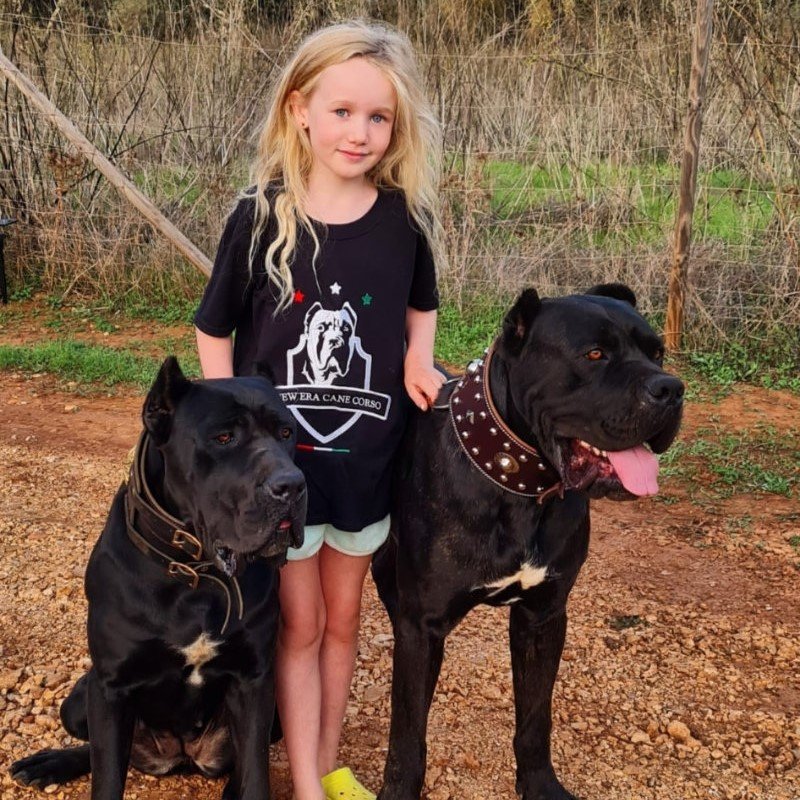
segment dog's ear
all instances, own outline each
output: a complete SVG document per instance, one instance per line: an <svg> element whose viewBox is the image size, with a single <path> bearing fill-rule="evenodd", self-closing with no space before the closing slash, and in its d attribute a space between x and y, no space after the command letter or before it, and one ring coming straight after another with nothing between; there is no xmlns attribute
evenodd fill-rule
<svg viewBox="0 0 800 800"><path fill-rule="evenodd" d="M536 290L531 288L524 290L506 316L503 322L502 343L510 355L518 355L526 340L532 322L539 310L541 302Z"/></svg>
<svg viewBox="0 0 800 800"><path fill-rule="evenodd" d="M145 400L142 413L143 424L156 445L163 444L169 438L174 412L179 402L191 386L190 382L184 375L177 360L174 356L169 356L163 363L155 380Z"/></svg>
<svg viewBox="0 0 800 800"><path fill-rule="evenodd" d="M306 313L304 320L304 326L305 332L307 335L309 327L309 323L312 318L316 312L322 308L321 302L317 301L310 307Z"/></svg>
<svg viewBox="0 0 800 800"><path fill-rule="evenodd" d="M608 297L626 302L635 308L637 303L635 294L629 287L621 283L610 283L597 285L586 291L584 294Z"/></svg>
<svg viewBox="0 0 800 800"><path fill-rule="evenodd" d="M275 374L270 364L265 361L257 361L253 367L253 375L265 378L272 384L275 385Z"/></svg>
<svg viewBox="0 0 800 800"><path fill-rule="evenodd" d="M348 319L351 325L351 326L355 327L357 316L355 312L349 302L345 302L341 310L347 313Z"/></svg>

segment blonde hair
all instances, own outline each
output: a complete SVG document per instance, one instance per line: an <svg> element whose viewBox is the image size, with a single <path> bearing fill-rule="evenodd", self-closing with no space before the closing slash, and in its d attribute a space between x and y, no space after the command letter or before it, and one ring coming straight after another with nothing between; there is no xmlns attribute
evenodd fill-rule
<svg viewBox="0 0 800 800"><path fill-rule="evenodd" d="M396 92L397 106L390 144L384 156L367 176L378 188L402 190L411 219L425 238L440 269L443 264L443 238L437 196L441 151L440 127L426 98L410 41L406 36L385 26L355 21L332 25L315 32L302 41L272 92L268 113L258 137L257 156L251 167L251 188L242 195L255 200L255 212L249 255L249 267L252 275L260 238L272 213L277 223L277 233L266 250L264 267L268 278L278 294L277 313L290 304L293 291L291 264L297 242L298 220L314 240L314 262L319 252L320 243L305 209L307 180L313 161L313 154L306 135L296 126L290 103L290 94L296 90L305 97L309 97L324 69L356 57L362 58L383 72Z"/></svg>

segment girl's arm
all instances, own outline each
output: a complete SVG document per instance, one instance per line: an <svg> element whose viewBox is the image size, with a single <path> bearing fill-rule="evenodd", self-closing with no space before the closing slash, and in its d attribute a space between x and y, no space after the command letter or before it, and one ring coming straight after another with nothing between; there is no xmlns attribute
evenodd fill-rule
<svg viewBox="0 0 800 800"><path fill-rule="evenodd" d="M413 402L423 411L427 410L434 402L446 378L433 366L433 353L437 315L436 310L421 311L408 306L406 316L406 330L407 348L404 365L404 377L405 387Z"/></svg>
<svg viewBox="0 0 800 800"><path fill-rule="evenodd" d="M217 337L209 335L196 328L198 354L203 375L205 379L233 377L233 347L232 336L222 337Z"/></svg>

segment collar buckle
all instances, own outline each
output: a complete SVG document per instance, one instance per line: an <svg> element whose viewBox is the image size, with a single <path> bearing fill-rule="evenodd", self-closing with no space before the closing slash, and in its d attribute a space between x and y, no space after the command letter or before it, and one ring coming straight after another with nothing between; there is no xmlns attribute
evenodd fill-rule
<svg viewBox="0 0 800 800"><path fill-rule="evenodd" d="M194 561L199 561L203 553L202 543L192 534L184 530L176 528L173 533L171 544L187 553Z"/></svg>
<svg viewBox="0 0 800 800"><path fill-rule="evenodd" d="M186 584L193 590L197 588L199 581L199 574L191 567L180 562L173 561L168 564L167 572L170 576L179 580Z"/></svg>

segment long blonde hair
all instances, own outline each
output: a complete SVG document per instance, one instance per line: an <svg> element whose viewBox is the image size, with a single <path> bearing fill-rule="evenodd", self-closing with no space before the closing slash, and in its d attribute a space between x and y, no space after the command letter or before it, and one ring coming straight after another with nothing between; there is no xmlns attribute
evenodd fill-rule
<svg viewBox="0 0 800 800"><path fill-rule="evenodd" d="M358 56L383 72L396 92L397 106L390 144L384 156L367 176L379 188L402 190L412 221L426 239L439 269L443 266L443 236L437 194L441 153L440 127L422 89L422 82L410 42L406 36L385 26L355 21L328 26L310 35L301 43L272 92L267 116L258 137L257 156L251 167L251 184L255 185L242 196L255 200L255 214L249 253L249 267L252 275L260 238L272 213L277 223L277 234L267 247L264 267L269 280L277 291L279 311L290 305L293 291L291 264L297 242L298 220L314 240L314 261L321 245L305 209L307 182L313 160L313 154L308 140L295 123L290 105L290 95L294 90L309 98L323 69Z"/></svg>

